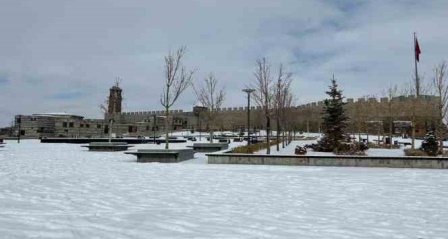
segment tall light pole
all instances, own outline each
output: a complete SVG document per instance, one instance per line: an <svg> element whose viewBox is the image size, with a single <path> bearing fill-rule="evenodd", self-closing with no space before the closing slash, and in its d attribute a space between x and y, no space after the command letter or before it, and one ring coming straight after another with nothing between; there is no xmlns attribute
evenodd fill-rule
<svg viewBox="0 0 448 239"><path fill-rule="evenodd" d="M157 120L156 115L155 113L153 116L153 143L156 144L156 139L155 141L156 135L156 118Z"/></svg>
<svg viewBox="0 0 448 239"><path fill-rule="evenodd" d="M247 127L248 141L247 145L250 145L251 142L250 137L250 94L255 91L255 89L251 89L247 88L249 89L243 89L242 91L247 93Z"/></svg>
<svg viewBox="0 0 448 239"><path fill-rule="evenodd" d="M22 118L21 120L21 115L19 115L17 119L18 127L17 143L20 143L21 129L21 124Z"/></svg>

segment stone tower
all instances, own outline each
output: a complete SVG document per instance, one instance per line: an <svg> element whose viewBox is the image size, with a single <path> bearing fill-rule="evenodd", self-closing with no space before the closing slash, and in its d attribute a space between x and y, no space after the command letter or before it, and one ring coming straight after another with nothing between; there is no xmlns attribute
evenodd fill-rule
<svg viewBox="0 0 448 239"><path fill-rule="evenodd" d="M121 113L122 107L122 90L119 86L119 84L117 81L114 86L110 88L110 92L108 100L108 109L107 114L111 115L115 113Z"/></svg>

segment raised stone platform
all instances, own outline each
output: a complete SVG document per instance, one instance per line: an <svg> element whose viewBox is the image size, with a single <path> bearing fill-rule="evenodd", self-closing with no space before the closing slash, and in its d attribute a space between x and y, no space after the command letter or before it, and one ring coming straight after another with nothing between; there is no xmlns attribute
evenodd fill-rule
<svg viewBox="0 0 448 239"><path fill-rule="evenodd" d="M90 150L88 151L123 151L128 150L129 147L134 147L131 145L129 145L125 142L92 142L88 145L80 146L82 147L86 147Z"/></svg>
<svg viewBox="0 0 448 239"><path fill-rule="evenodd" d="M173 138L169 138L169 143L185 143L188 141L184 139ZM163 144L165 143L165 139L155 139L155 143L158 144Z"/></svg>
<svg viewBox="0 0 448 239"><path fill-rule="evenodd" d="M444 157L390 157L368 156L322 156L272 155L233 154L231 153L217 153L213 154L207 154L209 164L240 164L263 165L274 165L309 166L331 166L354 167L376 167L399 168L415 168L438 169L448 169L448 158Z"/></svg>
<svg viewBox="0 0 448 239"><path fill-rule="evenodd" d="M95 142L107 142L110 140L107 138L42 138L40 142L43 143L64 143L83 144ZM155 140L152 138L148 139L140 138L112 138L111 142L124 142L130 144L140 144L152 142Z"/></svg>
<svg viewBox="0 0 448 239"><path fill-rule="evenodd" d="M196 152L214 152L223 150L228 149L228 143L194 143L193 146L193 150Z"/></svg>
<svg viewBox="0 0 448 239"><path fill-rule="evenodd" d="M148 162L171 163L176 163L194 158L194 153L195 153L193 149L140 149L136 152L125 152L125 154L131 154L137 156L137 162L141 162L143 163Z"/></svg>

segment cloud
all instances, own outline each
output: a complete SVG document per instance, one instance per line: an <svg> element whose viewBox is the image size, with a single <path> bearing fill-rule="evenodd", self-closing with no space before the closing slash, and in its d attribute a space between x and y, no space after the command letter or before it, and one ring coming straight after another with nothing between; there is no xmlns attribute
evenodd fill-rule
<svg viewBox="0 0 448 239"><path fill-rule="evenodd" d="M0 126L8 125L14 114L25 114L62 111L92 117L103 117L98 105L103 103L116 77L121 77L125 111L162 109L158 101L163 85L163 58L169 50L174 50L183 44L189 48L184 63L189 68L198 68L195 81L200 81L212 71L226 88L227 94L226 107L245 106L245 94L240 90L254 80L253 72L257 58L266 56L274 67L283 62L286 68L294 73L293 90L301 104L323 99L333 73L347 98L380 93L391 84L403 85L410 81L413 70L413 32L417 32L422 53L419 67L420 73L430 76L433 66L448 56L448 32L439 26L448 20L446 13L448 2L443 0L430 0L426 1L408 0L387 1L383 0L359 1L273 0L243 1L232 0L224 1L211 0L179 1L122 1L118 0L78 1L23 0L4 3L0 9L0 28L3 32L0 41L0 72L7 72L7 84L0 84L0 101L9 103L0 109ZM188 90L180 98L173 108L190 110L196 101L192 90Z"/></svg>
<svg viewBox="0 0 448 239"><path fill-rule="evenodd" d="M85 95L81 92L59 92L61 93L56 93L49 97L51 99L62 99L60 100L69 99L78 99L84 96Z"/></svg>
<svg viewBox="0 0 448 239"><path fill-rule="evenodd" d="M5 74L1 74L0 72L0 85L4 85L9 83L10 82L9 77Z"/></svg>

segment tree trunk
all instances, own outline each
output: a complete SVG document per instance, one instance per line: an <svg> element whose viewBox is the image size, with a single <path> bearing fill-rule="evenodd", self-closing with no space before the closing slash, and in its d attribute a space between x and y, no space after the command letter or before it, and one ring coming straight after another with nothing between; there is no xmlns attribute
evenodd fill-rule
<svg viewBox="0 0 448 239"><path fill-rule="evenodd" d="M168 123L169 111L169 107L165 107L165 149L169 149L169 132Z"/></svg>
<svg viewBox="0 0 448 239"><path fill-rule="evenodd" d="M413 151L415 148L415 121L414 112L411 114L413 114L412 118L411 127L411 147Z"/></svg>
<svg viewBox="0 0 448 239"><path fill-rule="evenodd" d="M282 148L285 148L286 134L287 133L283 131L282 134L283 138L282 136Z"/></svg>
<svg viewBox="0 0 448 239"><path fill-rule="evenodd" d="M389 133L390 143L389 147L392 148L392 144L393 140L392 141L393 129L393 122L392 118L391 118L389 126Z"/></svg>
<svg viewBox="0 0 448 239"><path fill-rule="evenodd" d="M270 118L268 115L266 118L267 122L266 123L266 131L267 137L266 135L267 143L267 149L266 154L268 154L269 156L270 152Z"/></svg>
<svg viewBox="0 0 448 239"><path fill-rule="evenodd" d="M276 123L277 127L276 138L277 142L276 144L276 148L277 152L278 152L280 148L279 149L280 145L279 147L280 141L280 123L278 118L277 116Z"/></svg>
<svg viewBox="0 0 448 239"><path fill-rule="evenodd" d="M110 118L109 121L109 137L108 142L111 143L112 135L113 118Z"/></svg>
<svg viewBox="0 0 448 239"><path fill-rule="evenodd" d="M210 143L213 143L213 131L211 125L209 128L210 133L209 131Z"/></svg>
<svg viewBox="0 0 448 239"><path fill-rule="evenodd" d="M442 109L443 111L442 103L440 103L439 106L439 118L438 127L437 127L439 132L435 135L438 135L439 139L439 152L437 152L443 156L443 141L445 137L445 133L443 121L443 114Z"/></svg>

